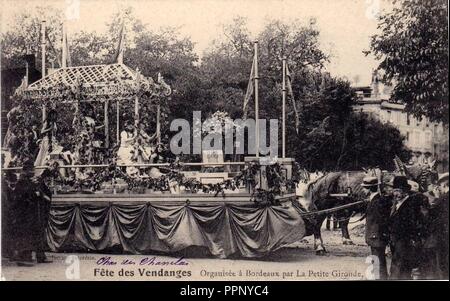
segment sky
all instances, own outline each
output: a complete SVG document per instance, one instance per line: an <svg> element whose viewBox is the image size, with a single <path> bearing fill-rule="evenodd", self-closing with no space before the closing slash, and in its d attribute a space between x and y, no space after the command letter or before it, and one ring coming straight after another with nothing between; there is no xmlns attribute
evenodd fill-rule
<svg viewBox="0 0 450 301"><path fill-rule="evenodd" d="M312 16L317 21L316 25L320 31L320 43L323 50L331 55L331 62L325 67L332 75L344 77L358 85L370 85L371 73L377 64L373 57L366 57L362 52L369 49L370 36L377 33L377 24L376 15L381 11L389 8L389 3L385 0L226 0L70 0L2 0L1 21L2 31L7 30L17 13L24 10L33 11L33 7L45 5L53 6L66 12L71 19L67 24L69 34L79 30L103 32L106 28L105 23L110 20L111 15L124 7L129 6L133 7L134 14L152 29L168 26L178 27L181 34L190 38L195 44L195 50L200 57L214 39L221 38L222 26L231 22L237 15L247 18L249 30L255 37L269 19L280 19L288 22L292 22L297 19L306 23Z"/></svg>

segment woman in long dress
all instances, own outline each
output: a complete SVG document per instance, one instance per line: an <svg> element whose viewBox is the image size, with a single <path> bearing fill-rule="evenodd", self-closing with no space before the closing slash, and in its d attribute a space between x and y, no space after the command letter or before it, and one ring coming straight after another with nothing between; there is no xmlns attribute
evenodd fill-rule
<svg viewBox="0 0 450 301"><path fill-rule="evenodd" d="M54 138L54 134L56 131L56 111L50 110L44 122L40 133L41 139L42 139L40 143L39 152L34 163L34 166L45 166L48 160L48 156L53 150L53 145L52 141ZM35 171L37 177L43 172L43 169L39 169Z"/></svg>
<svg viewBox="0 0 450 301"><path fill-rule="evenodd" d="M121 132L120 137L120 146L118 150L117 157L117 164L120 165L128 165L133 163L132 159L133 155L133 146L135 135L133 129L133 127L130 122L126 123L123 131ZM130 171L129 167L128 169L127 167L127 172Z"/></svg>

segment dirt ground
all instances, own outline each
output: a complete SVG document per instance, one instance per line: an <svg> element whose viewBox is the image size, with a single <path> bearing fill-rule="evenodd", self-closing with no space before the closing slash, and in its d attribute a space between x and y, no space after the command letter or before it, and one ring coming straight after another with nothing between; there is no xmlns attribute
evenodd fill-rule
<svg viewBox="0 0 450 301"><path fill-rule="evenodd" d="M365 261L370 252L364 241L363 230L363 225L359 223L350 225L350 233L355 245L343 245L340 230L328 231L324 229L322 233L325 245L328 252L325 256L317 256L314 251L312 237L307 237L302 241L281 249L263 258L253 259L244 258L224 259L212 258L209 254L195 255L185 252L171 256L164 254L140 255L95 254L90 253L76 254L54 253L47 253L48 258L54 261L51 263L39 264L32 267L20 267L6 259L2 259L2 269L1 273L3 280L152 280L244 280L327 280L366 279L370 277L371 265Z"/></svg>

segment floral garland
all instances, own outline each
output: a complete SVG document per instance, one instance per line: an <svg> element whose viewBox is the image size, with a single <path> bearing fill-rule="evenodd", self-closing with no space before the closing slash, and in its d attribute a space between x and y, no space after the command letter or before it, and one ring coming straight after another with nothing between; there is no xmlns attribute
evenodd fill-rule
<svg viewBox="0 0 450 301"><path fill-rule="evenodd" d="M93 192L102 189L102 185L107 182L114 183L119 179L124 180L129 191L134 191L138 192L144 189L152 189L158 191L169 191L172 183L184 188L187 192L196 193L200 191L204 193L214 193L214 197L220 194L224 195L226 190L235 190L244 185L251 188L252 193L252 200L256 203L261 205L268 204L273 205L278 203L276 196L281 194L288 189L294 189L301 179L300 173L296 171L298 166L294 164L292 179L288 180L282 175L282 166L277 163L266 167L269 189L265 190L257 187L256 177L261 168L260 164L255 162L250 162L239 174L232 178L216 184L205 184L195 179L190 178L186 178L184 174L179 171L180 167L178 163L172 163L167 169L170 171L156 178L150 178L132 177L123 172L120 168L113 164L101 171L93 172L83 179L63 179L58 172L58 164L55 162L51 167L51 172L48 174L53 177L54 183L71 186L76 190L82 190L86 188Z"/></svg>

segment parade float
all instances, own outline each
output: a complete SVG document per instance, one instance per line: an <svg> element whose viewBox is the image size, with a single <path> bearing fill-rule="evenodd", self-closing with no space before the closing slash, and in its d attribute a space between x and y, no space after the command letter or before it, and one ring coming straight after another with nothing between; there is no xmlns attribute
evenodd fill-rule
<svg viewBox="0 0 450 301"><path fill-rule="evenodd" d="M48 226L46 232L49 249L54 252L73 251L91 252L112 250L140 254L155 251L170 253L193 247L206 248L212 255L224 258L233 255L248 257L260 257L301 239L305 233L304 221L292 203L295 199L295 188L301 176L293 160L285 157L285 114L283 114L283 154L270 164L262 164L259 152L235 162L223 161L223 154L219 151L210 156L205 153L201 162L184 162L178 158L170 160L161 155L166 146L161 140L162 113L172 92L161 76L154 80L125 65L120 57L114 64L82 66L63 66L30 85L23 85L16 90L16 102L20 108L16 117L16 129L10 128L13 133L21 123L31 131L40 128L46 133L40 141L38 158L34 158L36 174L46 181L53 192ZM255 43L255 56L251 76L255 107L255 119L258 120L258 90L257 43ZM131 162L120 159L126 127L130 127L131 137L136 137L129 144ZM20 157L28 151L20 146L15 150L16 164L10 164L4 171L21 172ZM149 128L156 129L155 135L146 135ZM157 142L153 148L148 146L148 139ZM283 82L283 105L285 101L286 86ZM147 147L149 154L138 158ZM46 156L41 152L46 142ZM255 134L259 138L258 125Z"/></svg>

